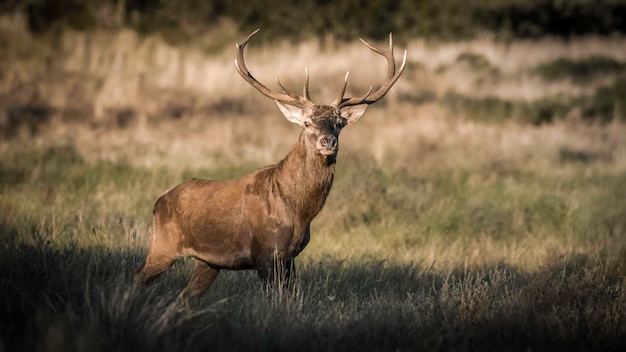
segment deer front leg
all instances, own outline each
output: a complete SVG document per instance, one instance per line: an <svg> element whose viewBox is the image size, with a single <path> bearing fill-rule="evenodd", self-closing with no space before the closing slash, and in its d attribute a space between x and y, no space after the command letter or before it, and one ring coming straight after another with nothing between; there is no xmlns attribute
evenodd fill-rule
<svg viewBox="0 0 626 352"><path fill-rule="evenodd" d="M257 267L257 273L262 280L272 286L278 285L279 286L286 286L295 275L295 260L283 260L278 259L266 261L262 264L258 262Z"/></svg>
<svg viewBox="0 0 626 352"><path fill-rule="evenodd" d="M295 277L295 261L293 258L289 259L282 259L277 255L276 251L267 252L262 254L258 254L255 258L255 264L258 275L264 283L270 286L280 287L285 288L289 285L292 278Z"/></svg>

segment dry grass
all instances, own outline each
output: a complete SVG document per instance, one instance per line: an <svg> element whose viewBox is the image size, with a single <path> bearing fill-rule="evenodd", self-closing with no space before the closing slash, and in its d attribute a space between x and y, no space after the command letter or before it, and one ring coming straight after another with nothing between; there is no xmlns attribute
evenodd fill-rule
<svg viewBox="0 0 626 352"><path fill-rule="evenodd" d="M436 105L397 104L383 108L374 108L356 125L344 131L337 173L338 182L327 206L313 226L317 230L309 249L303 254L306 259L318 260L327 256L351 259L370 257L408 263L418 261L441 268L452 266L494 264L502 261L529 270L535 270L551 257L573 253L609 253L620 238L579 239L575 234L575 209L591 206L589 197L598 197L603 192L593 183L605 177L620 179L626 168L626 125L615 123L604 126L594 126L565 122L535 127L513 123L487 125L455 117ZM141 217L134 230L142 244L147 242L149 205L161 192L188 177L238 177L258 167L276 162L288 152L298 133L298 127L285 122L279 113L275 112L254 119L234 116L219 119L167 121L157 125L140 124L121 130L90 129L82 125L61 125L34 139L7 141L0 146L10 159L22 143L35 143L27 149L34 153L65 143L91 168L103 163L119 164L145 172L126 181L122 179L103 184L86 194L105 209L109 206L118 214L131 213ZM433 237L424 232L423 213L446 214L446 208L470 207L490 202L491 193L502 187L510 199L495 200L498 207L512 208L512 227L524 228L524 203L550 194L567 203L568 219L556 228L539 227L522 233L515 240L500 241L474 227L460 230L458 241L439 235ZM406 193L397 200L405 203L407 214L377 220L373 223L359 221L345 228L336 226L360 211L349 208L367 200L368 187L383 187L382 194L392 202L395 193ZM432 189L441 177L451 184L442 187L459 187L470 199L456 199L454 194L437 199L439 193L449 191ZM128 191L146 205L146 209L134 209L137 200L126 199ZM126 237L127 231L104 241L114 244ZM572 189L567 183L584 182L584 189ZM41 205L16 211L37 213ZM36 183L42 177L35 169L30 176ZM155 185L154 172L163 174ZM81 207L89 207L90 200L84 200ZM378 207L373 199L370 206ZM455 221L453 217L442 221Z"/></svg>
<svg viewBox="0 0 626 352"><path fill-rule="evenodd" d="M193 48L171 46L156 37L141 38L131 31L82 33L66 31L61 34L57 47L10 26L1 33L7 43L0 89L14 102L44 104L63 116L77 111L103 124L117 112L130 109L140 116L154 117L160 115L218 115L224 111L240 112L245 108L236 103L242 101L255 105L261 100L238 76L233 68L234 46L217 49L208 54ZM594 56L604 57L623 62L626 58L621 47L625 46L624 39L591 37L565 43L551 39L503 44L484 39L469 42L433 44L417 40L405 45L409 52L409 68L389 96L388 101L407 96L413 99L431 99L451 92L474 97L490 97L527 101L559 95L574 96L588 95L600 86L610 83L614 77L601 77L581 85L567 80L545 82L532 71L537 65L559 59L579 60ZM304 42L296 46L285 44L266 47L253 41L248 50L248 64L259 80L272 84L275 76L294 89L302 85L304 68L308 67L312 77L312 94L319 103L332 100L346 71L352 72L349 93L362 94L369 86L378 84L384 76L384 60L370 52L357 41L335 47L323 46L317 41ZM234 43L243 37L229 26L210 36L222 43ZM396 44L398 57L405 46ZM466 61L467 56L479 61Z"/></svg>
<svg viewBox="0 0 626 352"><path fill-rule="evenodd" d="M530 74L533 68L541 64L559 59L580 60L595 56L611 58L622 62L626 61L626 53L620 48L624 46L624 38L610 38L588 37L566 42L554 39L545 39L529 41L516 41L505 44L495 44L491 39L486 39L456 43L448 43L433 45L423 41L417 41L410 44L408 48L411 53L411 58L425 67L425 78L435 91L442 95L451 90L460 93L476 96L494 96L504 99L512 99L533 100L558 94L579 95L591 92L597 84L578 86L568 82L544 82L541 78ZM484 58L489 66L476 68L459 62L459 58L467 54L477 55ZM493 70L497 74L489 79L484 79L484 70ZM439 76L431 73L451 66Z"/></svg>

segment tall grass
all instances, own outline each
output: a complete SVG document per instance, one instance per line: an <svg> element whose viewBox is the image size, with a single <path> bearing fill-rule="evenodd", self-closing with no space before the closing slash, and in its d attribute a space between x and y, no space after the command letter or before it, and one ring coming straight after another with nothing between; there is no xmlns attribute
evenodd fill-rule
<svg viewBox="0 0 626 352"><path fill-rule="evenodd" d="M11 319L3 319L2 333L4 346L10 350L133 350L139 348L154 350L287 350L348 350L365 347L378 350L452 349L459 350L487 349L534 350L568 349L581 350L617 350L623 346L624 291L620 283L606 277L601 263L586 265L576 260L556 259L543 269L529 274L504 264L477 268L459 267L437 272L423 266L371 261L349 263L329 260L299 266L301 275L294 293L279 295L265 291L253 276L240 273L222 273L217 285L197 301L184 303L175 299L176 292L185 276L178 265L153 286L140 289L131 285L125 266L139 263L139 252L126 250L116 251L93 248L55 249L42 245L35 247L17 247L2 256L4 299L0 307Z"/></svg>
<svg viewBox="0 0 626 352"><path fill-rule="evenodd" d="M495 243L549 233L563 241L580 232L579 213L603 213L602 198L619 192L625 164L623 126L618 123L605 126L582 126L560 123L534 128L517 124L489 125L451 119L446 112L435 107L415 109L411 104L385 108L372 108L364 120L344 132L334 188L317 227L323 233L337 231L364 231L358 241L390 241L402 251L404 236L426 236L424 242L437 243L437 237L445 234L467 241L478 234ZM297 127L284 122L281 116L267 116L254 119L238 118L200 121L190 120L107 131L76 126L68 132L62 128L37 137L37 143L26 147L22 138L3 142L3 204L9 210L4 221L21 229L19 222L29 217L57 236L70 236L64 241L84 241L77 231L63 231L66 227L75 228L76 221L91 232L99 233L96 224L121 218L142 226L141 237L146 235L151 205L161 192L190 177L235 178L266 164L276 162L287 153L298 133ZM112 243L123 240L128 233L115 234ZM608 208L622 209L617 198ZM320 246L332 245L333 241L320 240ZM376 246L365 246L366 251L375 251ZM427 233L437 234L433 242ZM20 201L26 194L29 202Z"/></svg>

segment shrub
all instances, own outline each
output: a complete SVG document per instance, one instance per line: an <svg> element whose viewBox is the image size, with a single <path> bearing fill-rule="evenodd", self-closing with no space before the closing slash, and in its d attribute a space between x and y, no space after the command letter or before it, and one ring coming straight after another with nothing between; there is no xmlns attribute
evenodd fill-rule
<svg viewBox="0 0 626 352"><path fill-rule="evenodd" d="M600 56L591 56L591 57L579 60L574 60L562 58L549 62L538 65L533 71L545 80L550 81L569 79L577 83L584 83L599 77L618 74L624 71L626 65L614 59Z"/></svg>

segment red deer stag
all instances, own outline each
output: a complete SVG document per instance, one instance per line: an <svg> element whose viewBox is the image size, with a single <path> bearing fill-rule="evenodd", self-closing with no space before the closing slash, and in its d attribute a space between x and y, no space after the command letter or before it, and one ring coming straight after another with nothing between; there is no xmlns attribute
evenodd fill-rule
<svg viewBox="0 0 626 352"><path fill-rule="evenodd" d="M264 95L274 100L288 121L298 124L303 128L299 138L287 156L276 165L267 166L237 180L218 180L192 179L173 188L159 197L153 209L153 223L151 244L144 264L135 273L135 282L147 283L168 268L178 258L185 256L195 258L195 266L189 283L180 295L187 297L201 294L212 284L221 269L255 269L260 277L271 282L276 279L288 280L295 272L294 259L309 242L311 221L323 207L332 185L340 131L343 127L357 122L368 106L383 98L401 75L406 65L406 50L400 70L396 72L391 33L388 50L380 50L360 39L369 48L387 60L387 77L381 87L373 93L371 89L362 97L344 98L349 74L346 75L338 96L330 105L318 105L311 101L308 90L309 76L307 70L302 96L290 92L276 79L281 92L274 92L255 79L246 67L244 60L244 47L258 30L249 35L242 44L237 44L238 52L234 65L243 79Z"/></svg>

